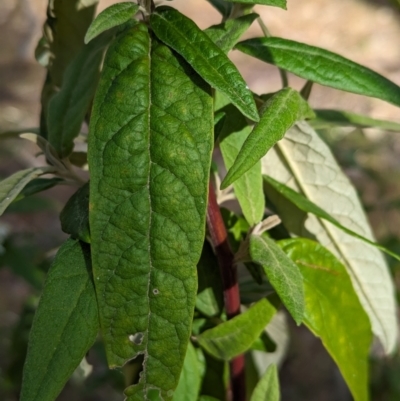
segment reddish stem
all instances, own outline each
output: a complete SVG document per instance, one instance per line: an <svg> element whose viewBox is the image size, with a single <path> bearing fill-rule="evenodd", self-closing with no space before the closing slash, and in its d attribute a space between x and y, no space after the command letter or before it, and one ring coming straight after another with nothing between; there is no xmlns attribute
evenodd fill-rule
<svg viewBox="0 0 400 401"><path fill-rule="evenodd" d="M234 260L234 256L228 241L228 236L216 197L214 189L210 181L207 214L207 223L212 242L216 253L220 269L224 294L225 307L228 319L230 319L240 314L240 301L239 288L237 276L237 269ZM245 362L244 355L240 355L230 361L230 383L231 397L232 401L246 401L245 369Z"/></svg>

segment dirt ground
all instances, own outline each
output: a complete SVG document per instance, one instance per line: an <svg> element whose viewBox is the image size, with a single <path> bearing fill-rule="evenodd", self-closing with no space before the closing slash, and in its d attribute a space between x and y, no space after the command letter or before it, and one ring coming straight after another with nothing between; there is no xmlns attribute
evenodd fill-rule
<svg viewBox="0 0 400 401"><path fill-rule="evenodd" d="M288 11L270 7L256 7L272 34L326 48L371 68L400 85L400 14L383 1L341 0L288 0ZM36 63L33 55L36 44L41 35L41 28L45 18L47 0L0 0L0 132L4 130L38 126L40 89L44 79L44 69ZM331 401L345 401L349 396L333 363L323 350L318 341L302 329L292 328L297 335L289 360L283 367L284 400ZM62 206L71 194L70 188L47 191L47 197L53 200L51 208L35 214L27 213L20 215L8 214L0 219L0 228L5 225L13 232L27 232L33 245L49 251L60 244L64 237L60 230L57 216ZM9 269L3 268L0 272L0 375L9 341L8 336L12 327L17 321L21 307L33 290L28 284L11 273ZM398 109L382 101L345 93L316 85L310 100L312 105L321 108L339 108L400 122ZM231 56L246 79L251 89L258 93L272 92L279 89L279 75L277 69L233 51ZM35 156L35 147L16 141L2 141L0 145L0 178L18 169L41 164ZM221 21L218 15L206 0L174 0L173 5L192 18L203 28ZM400 142L396 140L390 155L394 169L399 169L399 158ZM305 81L290 75L290 84L299 90ZM259 28L255 22L246 37L261 35ZM368 134L372 141L379 141L382 134L371 130ZM100 10L116 1L100 0ZM312 370L308 359L310 354L317 356ZM312 393L305 388L304 382L312 385ZM400 220L397 215L394 220L399 227Z"/></svg>

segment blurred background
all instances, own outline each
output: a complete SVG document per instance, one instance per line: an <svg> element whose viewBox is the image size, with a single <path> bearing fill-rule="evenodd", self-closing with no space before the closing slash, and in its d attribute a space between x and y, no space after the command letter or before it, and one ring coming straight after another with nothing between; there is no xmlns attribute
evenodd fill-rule
<svg viewBox="0 0 400 401"><path fill-rule="evenodd" d="M16 203L0 218L0 400L17 401L28 333L42 283L52 257L66 236L61 230L57 215L75 188L60 186ZM400 8L388 0L288 0L288 11L270 7L255 7L272 34L326 48L371 68L400 85ZM400 133L390 133L374 129L363 130L335 128L321 132L357 189L366 209L378 241L396 252L400 251ZM41 87L45 77L45 70L35 61L34 52L46 15L47 0L0 0L0 132L38 126L39 120ZM282 400L287 401L345 401L351 398L336 367L319 342L305 329L289 324L291 341L286 358L281 367ZM83 364L60 396L58 400L113 401L123 400L119 390L124 385L122 373L108 372L100 344L87 358L94 368ZM400 122L398 109L382 101L345 93L315 85L309 101L313 107L344 109L378 118ZM373 401L400 401L400 354L389 358L371 357L371 388ZM41 165L44 161L35 155L40 151L35 145L21 139L0 140L0 180L20 169ZM231 56L254 92L261 94L278 90L281 86L277 69L233 51ZM219 14L204 0L174 0L173 5L195 20L201 28L220 22ZM389 264L396 283L400 289L400 266L390 259ZM298 90L303 86L304 80L290 76L290 85ZM262 35L255 22L246 37ZM116 1L100 0L99 11ZM92 374L83 382L84 376L92 369Z"/></svg>

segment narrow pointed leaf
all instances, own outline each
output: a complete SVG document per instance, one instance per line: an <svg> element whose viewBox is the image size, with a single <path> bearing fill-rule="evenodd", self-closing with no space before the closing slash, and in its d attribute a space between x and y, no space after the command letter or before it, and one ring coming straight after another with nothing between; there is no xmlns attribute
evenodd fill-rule
<svg viewBox="0 0 400 401"><path fill-rule="evenodd" d="M281 194L292 202L301 210L305 212L314 214L316 216L329 222L346 233L367 243L377 248L400 261L400 255L394 253L377 243L351 230L344 226L337 220L320 207L289 187L273 179L272 177L264 176L264 180L273 187Z"/></svg>
<svg viewBox="0 0 400 401"><path fill-rule="evenodd" d="M280 242L281 247L299 267L304 278L306 298L305 323L311 331L321 339L325 347L336 362L356 401L365 401L369 399L368 392L368 358L372 337L370 322L354 290L349 276L344 266L338 261L336 257L319 244L313 241L305 239L291 239Z"/></svg>
<svg viewBox="0 0 400 401"><path fill-rule="evenodd" d="M314 115L307 102L302 98L298 92L290 88L285 88L274 95L266 102L261 111L261 120L254 128L244 143L233 165L229 170L221 185L222 190L227 187L241 176L258 162L276 142L282 139L285 134L294 123L299 120L313 117Z"/></svg>
<svg viewBox="0 0 400 401"><path fill-rule="evenodd" d="M254 390L250 401L280 401L280 390L279 385L278 370L275 364L270 365L265 373L261 378Z"/></svg>
<svg viewBox="0 0 400 401"><path fill-rule="evenodd" d="M41 98L42 108L40 126L40 133L43 137L47 137L47 114L49 101L58 91L62 85L65 71L68 66L81 50L84 45L84 37L94 17L98 0L53 0L48 2L47 15L47 19L43 27L44 34L38 46L42 49L46 49L42 54L42 61L44 58L48 73L42 91Z"/></svg>
<svg viewBox="0 0 400 401"><path fill-rule="evenodd" d="M226 97L217 92L216 97L216 108L224 112L226 116L222 129L219 136L220 147L224 162L227 169L231 168L244 143L251 131L251 127L247 123L245 118L229 101ZM264 214L265 204L265 198L263 192L262 185L261 162L259 161L244 174L233 183L234 191L242 210L243 214L250 226L253 226L261 221Z"/></svg>
<svg viewBox="0 0 400 401"><path fill-rule="evenodd" d="M97 86L100 73L100 68L104 52L112 37L111 33L107 32L83 48L66 70L63 80L63 84L59 92L53 96L49 103L48 110L48 119L47 123L48 131L48 140L55 149L58 155L62 158L69 156L73 149L74 144L73 141L79 134L81 130L82 124L91 104Z"/></svg>
<svg viewBox="0 0 400 401"><path fill-rule="evenodd" d="M89 183L86 183L69 199L60 214L61 227L64 232L71 235L72 238L78 239L86 243L90 243L89 210Z"/></svg>
<svg viewBox="0 0 400 401"><path fill-rule="evenodd" d="M28 351L24 368L21 395L20 401L54 401L95 340L97 335L99 326L97 305L95 292L90 270L90 250L88 246L75 240L69 239L62 246L58 252L49 272L34 320L29 339Z"/></svg>
<svg viewBox="0 0 400 401"><path fill-rule="evenodd" d="M259 115L251 92L236 67L225 54L203 31L199 29L195 23L171 7L163 6L150 16L151 26L159 39L176 51L183 57L202 78L212 86L224 93L241 112L250 119L254 121L259 121Z"/></svg>
<svg viewBox="0 0 400 401"><path fill-rule="evenodd" d="M371 128L369 127L379 128L383 130L400 132L400 124L395 122L377 119L362 115L341 110L323 109L314 109L316 118L309 121L309 124L315 129L328 128L332 126L353 126L363 128Z"/></svg>
<svg viewBox="0 0 400 401"><path fill-rule="evenodd" d="M260 335L264 328L275 314L276 310L266 299L262 299L245 312L234 318L202 333L197 338L198 342L202 348L215 358L227 361L247 351Z"/></svg>
<svg viewBox="0 0 400 401"><path fill-rule="evenodd" d="M66 181L61 178L54 177L56 178L36 178L29 182L22 190L19 194L14 200L14 202L18 201L30 196L46 190L52 188L57 185L61 184Z"/></svg>
<svg viewBox="0 0 400 401"><path fill-rule="evenodd" d="M285 9L287 8L287 1L285 0L224 0L228 2L239 3L248 4L252 4L256 5L257 4L271 6L279 7Z"/></svg>
<svg viewBox="0 0 400 401"><path fill-rule="evenodd" d="M140 354L145 355L140 382L126 390L127 401L145 400L154 394L169 401L178 383L190 334L197 289L196 265L200 257L204 239L207 192L213 142L213 113L211 89L180 57L149 34L147 25L140 23L120 34L109 48L94 103L90 127L88 160L91 173L89 214L94 274L100 312L100 318L108 362L111 367L120 366Z"/></svg>
<svg viewBox="0 0 400 401"><path fill-rule="evenodd" d="M117 26L121 25L133 18L139 9L138 5L131 2L123 2L121 3L114 4L107 8L98 15L92 22L85 36L84 40L85 44L87 44L96 37L105 31Z"/></svg>
<svg viewBox="0 0 400 401"><path fill-rule="evenodd" d="M0 182L0 217L9 205L16 199L27 184L41 175L54 172L54 168L50 167L40 167L38 168L31 168L24 170L20 171L5 179Z"/></svg>
<svg viewBox="0 0 400 401"><path fill-rule="evenodd" d="M344 226L373 241L374 237L354 187L342 171L328 146L306 122L296 124L266 157L262 161L264 173L304 195L338 221ZM302 211L270 185L266 183L265 190L288 230L298 236L316 239L344 263L350 275L356 292L371 321L373 332L378 336L387 352L391 352L396 345L398 333L393 283L385 260L381 252L363 241L348 234L327 221Z"/></svg>
<svg viewBox="0 0 400 401"><path fill-rule="evenodd" d="M183 367L178 385L174 393L173 401L197 401L201 385L201 374L197 355L196 350L193 345L189 342Z"/></svg>
<svg viewBox="0 0 400 401"><path fill-rule="evenodd" d="M229 3L224 0L207 0L212 6L222 14L223 18L226 19L231 15L232 7L233 9L233 4Z"/></svg>
<svg viewBox="0 0 400 401"><path fill-rule="evenodd" d="M226 53L230 51L234 46L240 38L248 29L258 16L258 14L252 13L234 19L230 19L220 24L212 26L208 28L204 31L207 35L220 49Z"/></svg>
<svg viewBox="0 0 400 401"><path fill-rule="evenodd" d="M400 106L400 87L372 70L353 62L339 55L320 48L281 38L272 37L268 38L258 38L246 40L236 45L236 49L264 61L275 65L294 74L311 81L334 88L367 96L378 98L393 104Z"/></svg>
<svg viewBox="0 0 400 401"><path fill-rule="evenodd" d="M211 317L218 316L221 314L223 306L223 293L220 273L218 263L212 249L210 244L206 241L204 244L201 257L197 265L198 279L198 291L196 301L196 309L206 316Z"/></svg>
<svg viewBox="0 0 400 401"><path fill-rule="evenodd" d="M303 278L297 266L292 261L279 247L273 240L265 236L250 235L249 244L249 253L252 261L260 264L263 268L270 282L278 294L281 300L288 310L298 325L302 322L304 314L304 299Z"/></svg>

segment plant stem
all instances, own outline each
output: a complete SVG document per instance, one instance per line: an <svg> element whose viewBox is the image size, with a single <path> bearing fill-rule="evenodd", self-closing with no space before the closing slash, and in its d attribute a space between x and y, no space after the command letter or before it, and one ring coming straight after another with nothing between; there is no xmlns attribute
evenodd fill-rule
<svg viewBox="0 0 400 401"><path fill-rule="evenodd" d="M224 301L228 320L240 314L240 301L239 288L237 276L237 269L234 260L234 256L228 241L228 236L220 210L216 198L215 191L210 181L207 214L207 223L212 242L216 253L220 269L224 294ZM230 369L230 385L231 397L228 397L233 401L246 401L245 362L244 355L240 355L229 362Z"/></svg>

